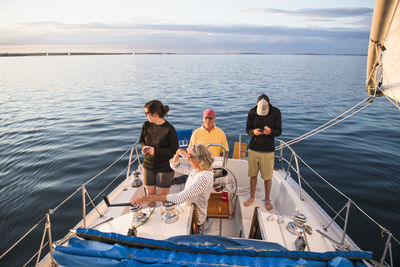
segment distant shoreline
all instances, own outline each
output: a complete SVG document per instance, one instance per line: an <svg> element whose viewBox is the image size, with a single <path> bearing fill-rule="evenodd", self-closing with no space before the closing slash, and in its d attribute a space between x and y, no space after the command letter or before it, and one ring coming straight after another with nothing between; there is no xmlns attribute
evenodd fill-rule
<svg viewBox="0 0 400 267"><path fill-rule="evenodd" d="M0 53L0 57L11 57L30 56L66 56L85 55L131 55L134 53L103 53L83 52L39 52L37 53Z"/></svg>
<svg viewBox="0 0 400 267"><path fill-rule="evenodd" d="M48 52L50 53L42 52L36 53L0 53L0 57L14 57L37 56L71 56L94 55L309 55L320 56L324 55L335 56L367 56L367 54L335 54L313 53L302 53L284 54L262 53L242 52L244 53L182 53L160 52L133 52L113 53L103 52L105 53L87 52Z"/></svg>

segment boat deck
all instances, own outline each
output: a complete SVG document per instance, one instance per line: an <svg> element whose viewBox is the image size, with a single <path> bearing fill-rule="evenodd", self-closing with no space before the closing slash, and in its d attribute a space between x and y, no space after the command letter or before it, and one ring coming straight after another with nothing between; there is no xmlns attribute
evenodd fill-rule
<svg viewBox="0 0 400 267"><path fill-rule="evenodd" d="M278 243L290 250L296 250L296 240L298 236L289 231L287 227L289 223L293 221L293 214L300 212L308 218L306 224L313 230L305 236L307 245L306 250L318 252L332 251L336 249L336 244L316 231L324 232L323 225L329 224L330 219L315 202L307 194L303 194L304 201L300 200L298 192L298 185L291 178L285 179L286 173L281 170L274 170L273 183L271 194L271 199L274 209L268 212L265 208L263 179L258 179L256 198L253 204L246 208L243 204L249 197L247 170L247 161L229 160L228 167L231 172L236 174L238 191L230 203L232 214L229 218L207 218L203 234L237 238L255 238ZM146 223L137 228L137 236L158 239L165 239L172 236L190 234L190 227L193 211L191 205L179 204L180 210L178 221L171 224L164 223L161 213L160 202L157 207ZM105 216L100 219L96 214L89 226L105 232L114 232L126 235L132 226L132 214L127 207L106 207L102 202L98 208ZM109 195L111 203L127 203L134 196L144 195L143 187L135 188L122 184ZM334 222L326 234L340 242L342 231ZM170 193L178 192L183 189L185 185L175 185L171 188ZM351 240L347 237L346 244L353 248L357 248ZM143 212L148 216L152 213L150 208L144 208ZM256 230L259 232L257 237L252 236ZM92 216L93 211L88 217Z"/></svg>

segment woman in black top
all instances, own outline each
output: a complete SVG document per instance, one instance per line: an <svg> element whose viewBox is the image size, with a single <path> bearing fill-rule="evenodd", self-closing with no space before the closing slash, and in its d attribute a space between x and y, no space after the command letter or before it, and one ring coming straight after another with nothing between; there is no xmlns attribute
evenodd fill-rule
<svg viewBox="0 0 400 267"><path fill-rule="evenodd" d="M142 152L145 156L143 164L144 180L147 195L156 195L158 190L158 194L164 195L168 194L174 176L174 172L170 166L169 161L174 155L179 146L178 145L178 140L175 128L167 121L163 118L169 110L169 107L158 100L153 100L146 103L144 107L145 113L148 120L143 124L140 138L140 142L142 146ZM149 204L149 206L154 206L154 202Z"/></svg>

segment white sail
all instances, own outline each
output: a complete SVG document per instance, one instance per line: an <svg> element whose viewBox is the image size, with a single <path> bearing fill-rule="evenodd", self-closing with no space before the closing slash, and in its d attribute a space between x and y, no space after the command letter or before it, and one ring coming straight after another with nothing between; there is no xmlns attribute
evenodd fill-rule
<svg viewBox="0 0 400 267"><path fill-rule="evenodd" d="M367 90L370 95L379 95L383 94L397 101L400 101L400 4L400 0L376 0L375 9L371 27L370 42L368 54L367 75ZM380 86L380 92L375 89Z"/></svg>

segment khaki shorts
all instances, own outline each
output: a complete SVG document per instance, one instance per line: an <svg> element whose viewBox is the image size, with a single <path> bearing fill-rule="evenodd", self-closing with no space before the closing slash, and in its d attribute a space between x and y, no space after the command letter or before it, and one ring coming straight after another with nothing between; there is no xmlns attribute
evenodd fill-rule
<svg viewBox="0 0 400 267"><path fill-rule="evenodd" d="M257 177L259 171L261 172L261 176L263 180L268 180L272 178L273 171L274 165L274 152L267 153L263 152L259 152L249 149L248 152L248 176L251 177Z"/></svg>

